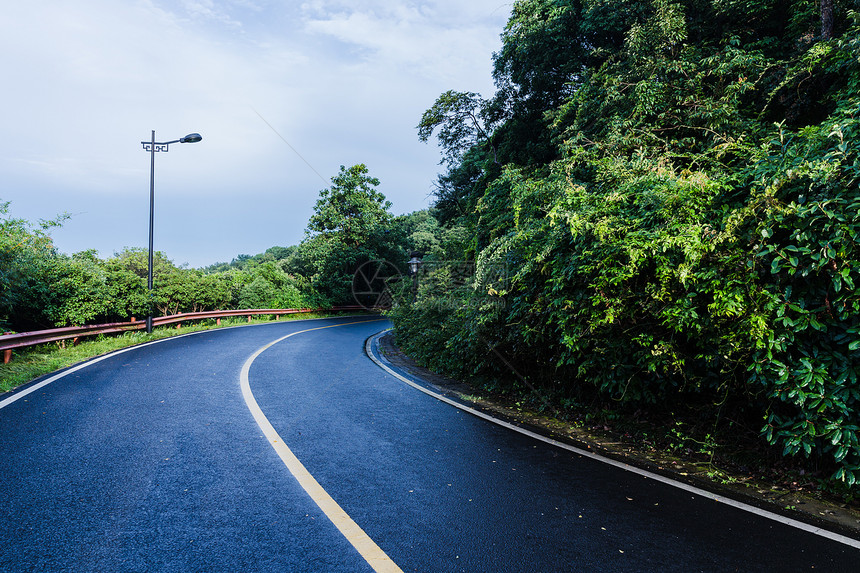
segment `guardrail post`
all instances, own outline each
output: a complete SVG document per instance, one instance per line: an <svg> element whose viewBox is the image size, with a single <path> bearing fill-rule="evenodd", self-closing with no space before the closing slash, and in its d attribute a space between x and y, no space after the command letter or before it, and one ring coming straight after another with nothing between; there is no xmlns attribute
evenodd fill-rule
<svg viewBox="0 0 860 573"><path fill-rule="evenodd" d="M5 349L3 352L3 364L7 364L11 361L12 355L12 349Z"/></svg>
<svg viewBox="0 0 860 573"><path fill-rule="evenodd" d="M221 325L221 318L219 317L220 318L216 318L216 325L219 326Z"/></svg>
<svg viewBox="0 0 860 573"><path fill-rule="evenodd" d="M247 317L247 321L250 323L252 320L252 315L248 315Z"/></svg>

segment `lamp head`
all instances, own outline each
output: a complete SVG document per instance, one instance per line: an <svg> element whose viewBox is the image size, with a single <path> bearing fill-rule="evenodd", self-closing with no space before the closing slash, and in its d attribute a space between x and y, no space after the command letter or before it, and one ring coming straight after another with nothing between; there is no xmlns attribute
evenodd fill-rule
<svg viewBox="0 0 860 573"><path fill-rule="evenodd" d="M202 136L197 133L192 133L187 135L179 140L180 143L194 143L198 142L202 140Z"/></svg>
<svg viewBox="0 0 860 573"><path fill-rule="evenodd" d="M421 260L423 253L416 251L412 251L410 254L410 259L407 263L409 270L409 274L413 275L417 274L420 267L423 264Z"/></svg>

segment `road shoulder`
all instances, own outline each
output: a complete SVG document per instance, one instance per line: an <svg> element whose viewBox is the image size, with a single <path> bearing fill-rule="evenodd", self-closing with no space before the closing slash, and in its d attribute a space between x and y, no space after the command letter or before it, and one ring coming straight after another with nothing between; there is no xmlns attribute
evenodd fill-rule
<svg viewBox="0 0 860 573"><path fill-rule="evenodd" d="M393 369L424 385L430 390L469 407L540 434L633 466L775 513L856 539L860 539L860 512L846 506L819 499L812 495L783 489L773 484L752 481L739 475L736 483L721 483L710 478L707 472L691 463L656 452L646 452L610 434L598 435L558 420L518 408L512 408L465 383L435 373L419 365L397 347L393 333L389 331L376 338L375 355Z"/></svg>

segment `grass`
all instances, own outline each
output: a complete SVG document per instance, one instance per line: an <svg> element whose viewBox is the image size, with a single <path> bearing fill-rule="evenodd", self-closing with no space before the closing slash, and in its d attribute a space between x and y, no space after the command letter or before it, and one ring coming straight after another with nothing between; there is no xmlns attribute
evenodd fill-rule
<svg viewBox="0 0 860 573"><path fill-rule="evenodd" d="M223 318L219 327L214 320L203 321L179 327L163 327L154 329L150 335L142 331L128 332L117 336L101 335L84 340L73 346L69 340L65 343L52 343L16 350L9 364L0 364L0 392L6 392L42 376L79 363L120 349L152 341L195 332L241 325L274 322L267 316L253 317L250 323L245 317ZM331 313L305 313L299 314L282 315L281 320L295 320L336 316Z"/></svg>

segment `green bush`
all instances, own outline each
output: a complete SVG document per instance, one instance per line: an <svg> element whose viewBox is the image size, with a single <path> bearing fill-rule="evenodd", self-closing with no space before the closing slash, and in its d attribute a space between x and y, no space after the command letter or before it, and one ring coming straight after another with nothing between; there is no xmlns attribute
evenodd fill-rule
<svg viewBox="0 0 860 573"><path fill-rule="evenodd" d="M695 416L725 416L761 430L761 438L787 456L805 456L849 488L860 481L860 392L855 365L860 363L859 235L860 227L860 119L860 18L847 3L834 3L834 26L824 38L812 4L631 0L591 3L521 0L516 2L495 61L496 96L488 101L470 93L445 92L422 118L418 135L425 142L437 127L448 173L440 177L437 198L444 225L465 227L470 238L458 256L508 266L508 282L483 285L479 272L468 289L422 288L416 301L392 312L400 342L429 365L508 390L537 388L560 404L598 400L600 408L632 408L658 412L696 411ZM505 306L473 304L489 294L501 296Z"/></svg>

